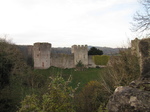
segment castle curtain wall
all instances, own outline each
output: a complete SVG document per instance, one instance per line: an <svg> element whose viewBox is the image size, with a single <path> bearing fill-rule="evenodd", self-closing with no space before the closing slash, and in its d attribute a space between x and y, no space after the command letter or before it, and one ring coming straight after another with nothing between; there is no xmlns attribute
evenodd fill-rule
<svg viewBox="0 0 150 112"><path fill-rule="evenodd" d="M74 68L75 67L74 62L74 56L72 53L71 55L65 54L51 54L51 66L62 68Z"/></svg>

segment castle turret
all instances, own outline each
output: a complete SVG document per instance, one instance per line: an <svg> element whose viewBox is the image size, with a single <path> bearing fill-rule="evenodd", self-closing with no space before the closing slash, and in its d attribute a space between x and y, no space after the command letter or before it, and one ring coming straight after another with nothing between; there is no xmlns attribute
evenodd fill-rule
<svg viewBox="0 0 150 112"><path fill-rule="evenodd" d="M45 69L50 67L50 60L51 48L51 44L49 43L34 43L33 49L34 59L34 68Z"/></svg>
<svg viewBox="0 0 150 112"><path fill-rule="evenodd" d="M83 45L79 46L81 45L76 46L78 45L73 45L71 50L74 55L74 64L77 65L80 60L82 63L82 64L87 65L88 65L88 49L87 45Z"/></svg>

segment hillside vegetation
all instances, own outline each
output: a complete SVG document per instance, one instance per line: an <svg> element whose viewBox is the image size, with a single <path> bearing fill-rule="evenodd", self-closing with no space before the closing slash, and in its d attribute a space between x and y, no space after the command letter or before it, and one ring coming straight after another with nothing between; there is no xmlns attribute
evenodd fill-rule
<svg viewBox="0 0 150 112"><path fill-rule="evenodd" d="M120 51L119 56L111 56L110 59L109 66L106 68L88 68L76 69L78 68L70 69L64 69L53 67L46 69L41 70L39 69L34 69L30 66L27 65L27 60L23 56L17 46L9 42L4 39L1 39L0 44L0 71L1 69L0 76L0 111L5 112L17 112L15 111L24 112L36 111L49 112L64 112L68 111L75 112L95 112L99 111L99 112L103 111L107 112L106 107L107 102L110 96L113 92L116 86L125 85L129 84L133 80L139 76L139 69L138 58L134 55L132 55L130 49L122 51Z"/></svg>
<svg viewBox="0 0 150 112"><path fill-rule="evenodd" d="M35 70L31 68L31 67L27 65L26 58L24 58L17 46L8 41L4 39L1 39L0 42L0 92L0 111L5 112L13 112L17 111L20 106L21 102L27 95L31 95L34 94L40 96L46 93L49 85L51 81L50 77L54 78L59 75L60 77L64 78L65 82L70 76L72 80L69 84L72 88L74 88L78 87L77 91L79 92L89 81L98 79L98 75L101 71L103 69L84 69L84 71L77 71L74 69L63 69L52 67L48 69L42 70ZM81 84L79 86L78 82L79 83Z"/></svg>

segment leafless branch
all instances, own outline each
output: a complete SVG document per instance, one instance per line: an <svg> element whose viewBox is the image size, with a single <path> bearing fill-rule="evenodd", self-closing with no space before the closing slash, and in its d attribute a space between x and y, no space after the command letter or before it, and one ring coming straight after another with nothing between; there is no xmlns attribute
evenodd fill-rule
<svg viewBox="0 0 150 112"><path fill-rule="evenodd" d="M149 31L150 29L150 0L141 0L140 2L143 6L144 10L141 12L136 12L136 13L133 18L134 22L132 23L133 29L132 27L132 31L136 32L140 32Z"/></svg>

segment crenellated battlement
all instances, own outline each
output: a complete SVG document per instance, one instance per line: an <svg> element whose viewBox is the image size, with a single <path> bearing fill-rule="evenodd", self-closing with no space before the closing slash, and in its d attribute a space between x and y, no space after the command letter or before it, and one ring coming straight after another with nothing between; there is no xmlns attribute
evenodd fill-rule
<svg viewBox="0 0 150 112"><path fill-rule="evenodd" d="M34 43L34 50L40 50L41 51L46 50L51 48L51 44L49 43L44 43L36 42L38 43Z"/></svg>
<svg viewBox="0 0 150 112"><path fill-rule="evenodd" d="M88 65L88 49L87 45L73 45L71 49L72 53L73 54L69 55L51 54L51 44L49 43L41 43L37 42L39 43L34 43L33 50L34 67L35 68L45 69L51 67L49 66L54 66L63 68L67 67L68 69L68 67L72 68L76 66L79 61L81 61L84 65Z"/></svg>
<svg viewBox="0 0 150 112"><path fill-rule="evenodd" d="M82 52L84 51L87 52L88 50L88 49L87 45L73 45L71 51L72 53L77 52L83 51Z"/></svg>
<svg viewBox="0 0 150 112"><path fill-rule="evenodd" d="M73 45L71 50L72 50L73 55L74 53L74 64L77 65L80 60L84 65L88 65L88 49L87 45Z"/></svg>
<svg viewBox="0 0 150 112"><path fill-rule="evenodd" d="M59 52L53 52L51 53L52 46L51 44L46 42L44 43L37 42L36 44L35 42L33 46L27 46L26 49L25 48L23 52L25 56L26 55L28 56L25 58L31 58L31 60L34 60L34 68L45 69L50 67L51 66L63 68L75 68L77 64L81 61L85 66L95 67L96 65L92 58L92 56L88 56L88 46L86 45L73 45L71 48L71 54L69 48L69 54L63 54ZM136 39L134 40L132 40L131 43L132 47L131 45L132 54L137 54L138 57L140 57L139 49L138 45L140 40ZM19 48L22 49L24 48Z"/></svg>

